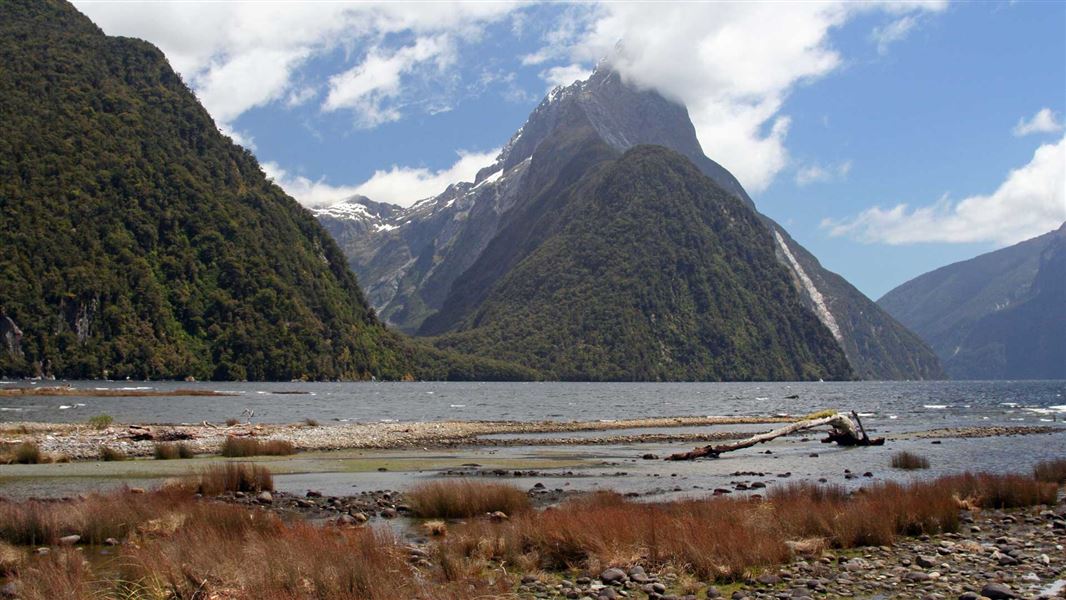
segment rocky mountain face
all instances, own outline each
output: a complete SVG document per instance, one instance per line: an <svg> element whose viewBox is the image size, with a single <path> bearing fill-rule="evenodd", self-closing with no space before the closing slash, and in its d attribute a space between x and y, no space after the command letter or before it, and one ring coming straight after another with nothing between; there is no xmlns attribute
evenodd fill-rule
<svg viewBox="0 0 1066 600"><path fill-rule="evenodd" d="M109 37L65 1L5 0L0 8L0 246L0 373L8 375L52 375L71 378L109 377L290 380L294 378L519 377L529 372L479 360L465 362L387 331L365 299L337 244L311 214L266 179L253 155L224 137L158 49L140 40Z"/></svg>
<svg viewBox="0 0 1066 600"><path fill-rule="evenodd" d="M353 268L367 287L369 299L387 321L407 331L431 336L453 331L486 298L497 281L546 238L542 229L521 232L513 228L503 235L510 222L553 222L563 208L543 199L560 194L608 156L603 147L619 154L639 145L660 145L681 155L760 220L770 234L764 239L788 273L805 307L820 320L842 348L855 374L867 379L925 379L942 377L937 358L925 344L835 273L826 270L778 225L758 212L734 176L703 153L686 109L653 91L636 89L608 67L602 66L587 80L553 90L532 113L524 126L510 140L494 164L482 170L473 183L455 184L443 193L375 222L363 217L339 219L329 214L347 205L371 206L358 198L317 212L320 219L340 240ZM584 136L559 132L584 128L601 143L600 153L587 156L558 155L557 148ZM375 230L362 240L343 242L357 230Z"/></svg>
<svg viewBox="0 0 1066 600"><path fill-rule="evenodd" d="M893 289L878 301L881 306L927 341L937 353L950 377L957 379L1066 379L1066 227L1066 223L1059 229L1021 243L931 271Z"/></svg>

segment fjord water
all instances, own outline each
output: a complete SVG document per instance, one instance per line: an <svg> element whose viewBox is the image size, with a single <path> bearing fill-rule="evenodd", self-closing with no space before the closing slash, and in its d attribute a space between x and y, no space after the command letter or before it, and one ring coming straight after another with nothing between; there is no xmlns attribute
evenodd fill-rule
<svg viewBox="0 0 1066 600"><path fill-rule="evenodd" d="M0 421L81 422L96 414L110 414L119 423L177 423L218 422L251 411L253 422L270 423L298 422L310 417L321 422L431 421L442 420L610 420L670 416L805 414L827 408L859 411L872 423L892 424L896 428L1023 424L1038 424L1066 419L1066 381L1051 381L706 383L543 383L373 382L324 383L118 382L82 381L69 384L84 389L211 390L233 394L229 396L102 397L86 396L41 397L31 396L0 398Z"/></svg>

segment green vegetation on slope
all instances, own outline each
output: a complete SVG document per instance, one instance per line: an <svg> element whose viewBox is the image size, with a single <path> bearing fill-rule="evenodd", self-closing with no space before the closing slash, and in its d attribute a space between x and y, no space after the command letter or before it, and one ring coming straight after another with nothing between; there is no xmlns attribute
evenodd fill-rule
<svg viewBox="0 0 1066 600"><path fill-rule="evenodd" d="M428 352L384 329L368 306L337 245L305 210L266 179L254 157L219 133L212 120L157 49L142 40L108 37L65 1L5 0L0 5L0 246L0 315L6 315L24 333L20 345L0 348L0 373L11 375L53 374L64 377L265 379L446 377L466 373L488 378L529 376L529 372L498 363L466 360L435 350Z"/></svg>
<svg viewBox="0 0 1066 600"><path fill-rule="evenodd" d="M681 155L658 146L638 146L619 159L592 166L553 203L557 211L550 223L511 224L517 230L534 231L535 248L523 257L484 257L490 263L520 261L494 283L485 300L468 312L456 330L435 340L439 346L521 362L562 379L621 380L736 380L843 379L852 376L846 358L827 329L802 304L784 267L776 260L769 232L739 200L714 184Z"/></svg>

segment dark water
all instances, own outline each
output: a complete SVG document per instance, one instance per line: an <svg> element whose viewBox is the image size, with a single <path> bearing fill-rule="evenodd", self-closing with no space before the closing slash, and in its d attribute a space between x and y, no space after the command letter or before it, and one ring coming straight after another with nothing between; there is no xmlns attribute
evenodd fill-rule
<svg viewBox="0 0 1066 600"><path fill-rule="evenodd" d="M683 383L191 383L157 382L70 382L80 388L204 389L236 393L230 397L164 397L108 398L85 396L0 398L0 421L79 422L105 412L119 422L188 423L205 420L218 422L251 410L254 422L295 422L311 417L325 423L330 421L351 422L450 420L610 420L661 416L803 414L828 408L859 411L874 421L894 421L897 427L962 426L988 424L1037 424L1066 419L1066 381L1028 381L1014 382Z"/></svg>

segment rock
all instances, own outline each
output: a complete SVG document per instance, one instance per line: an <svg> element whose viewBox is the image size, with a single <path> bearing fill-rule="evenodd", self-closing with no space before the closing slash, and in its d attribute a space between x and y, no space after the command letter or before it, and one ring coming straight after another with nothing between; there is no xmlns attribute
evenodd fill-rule
<svg viewBox="0 0 1066 600"><path fill-rule="evenodd" d="M81 539L80 535L74 535L62 536L58 541L60 545L68 545L66 546L77 544Z"/></svg>
<svg viewBox="0 0 1066 600"><path fill-rule="evenodd" d="M958 598L958 600L980 600L981 596L975 592L968 591L961 594Z"/></svg>
<svg viewBox="0 0 1066 600"><path fill-rule="evenodd" d="M351 526L356 524L357 522L355 518L348 514L344 514L337 518L336 524L343 526Z"/></svg>
<svg viewBox="0 0 1066 600"><path fill-rule="evenodd" d="M713 586L709 586L705 593L707 599L713 600L721 596L720 592Z"/></svg>
<svg viewBox="0 0 1066 600"><path fill-rule="evenodd" d="M627 575L623 570L616 568L611 568L604 571L600 574L600 579L604 584L613 585L619 585L627 580Z"/></svg>
<svg viewBox="0 0 1066 600"><path fill-rule="evenodd" d="M34 550L34 554L38 556L44 556L49 554L50 553L50 549L46 547L39 547Z"/></svg>
<svg viewBox="0 0 1066 600"><path fill-rule="evenodd" d="M1018 597L1018 595L1007 585L1000 583L989 583L984 586L981 591L981 596L989 598L992 600L1010 600Z"/></svg>
<svg viewBox="0 0 1066 600"><path fill-rule="evenodd" d="M19 595L19 589L17 583L13 581L0 585L0 598L17 598Z"/></svg>
<svg viewBox="0 0 1066 600"><path fill-rule="evenodd" d="M147 491L143 488L139 487L131 487L133 488L129 488L129 493L134 494L145 494L146 492Z"/></svg>
<svg viewBox="0 0 1066 600"><path fill-rule="evenodd" d="M369 518L365 513L359 512L354 513L350 513L350 516L358 522L363 523L368 522Z"/></svg>
<svg viewBox="0 0 1066 600"><path fill-rule="evenodd" d="M507 514L501 511L495 511L487 514L491 521L496 522L500 522L510 520Z"/></svg>
<svg viewBox="0 0 1066 600"><path fill-rule="evenodd" d="M393 519L398 517L398 511L393 508L384 508L379 513L382 518L389 519Z"/></svg>
<svg viewBox="0 0 1066 600"><path fill-rule="evenodd" d="M646 460L656 460L660 457L657 455L652 453L649 453L642 455L641 459Z"/></svg>
<svg viewBox="0 0 1066 600"><path fill-rule="evenodd" d="M323 494L319 491L311 490L307 490L305 497L310 498L319 498L323 496Z"/></svg>
<svg viewBox="0 0 1066 600"><path fill-rule="evenodd" d="M273 503L273 498L272 494L268 491L261 491L256 497L257 502L264 504L269 504Z"/></svg>
<svg viewBox="0 0 1066 600"><path fill-rule="evenodd" d="M935 558L929 556L919 555L916 559L916 563L920 566L924 568L931 568L936 566L937 562Z"/></svg>
<svg viewBox="0 0 1066 600"><path fill-rule="evenodd" d="M756 579L760 584L769 586L778 584L782 579L776 575L768 573L760 574Z"/></svg>
<svg viewBox="0 0 1066 600"><path fill-rule="evenodd" d="M116 546L120 544L120 543L117 539L109 537L104 542L105 545L112 546Z"/></svg>

